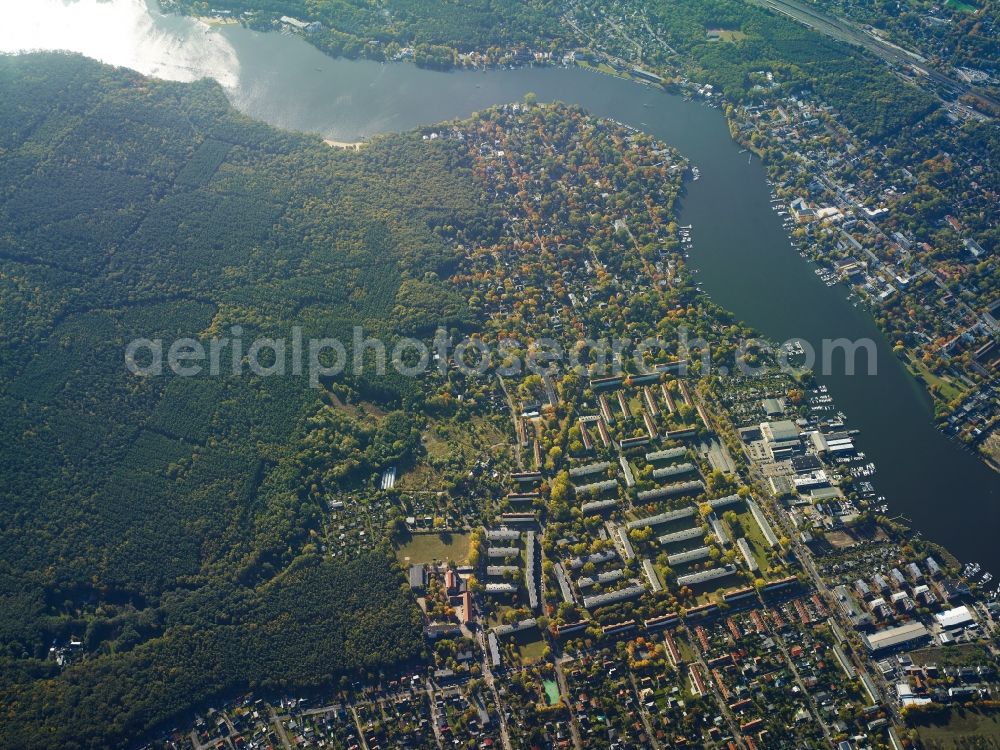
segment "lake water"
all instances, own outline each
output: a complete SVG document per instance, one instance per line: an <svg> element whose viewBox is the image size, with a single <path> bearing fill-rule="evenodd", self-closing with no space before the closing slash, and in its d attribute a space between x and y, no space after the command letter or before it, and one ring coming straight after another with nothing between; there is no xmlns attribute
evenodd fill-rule
<svg viewBox="0 0 1000 750"><path fill-rule="evenodd" d="M877 465L876 488L887 497L891 514L904 513L921 533L943 544L964 561L977 560L992 571L1000 571L1000 546L994 541L1000 526L1000 478L975 456L934 429L930 398L891 353L891 348L866 312L849 304L843 287L826 287L790 246L778 216L771 211L764 169L755 157L750 163L730 137L722 112L633 83L576 69L528 69L509 71L435 73L410 66L329 59L294 35L257 33L237 26L213 27L192 19L164 16L139 0L34 0L0 0L0 50L69 49L149 74L183 81L210 75L224 85L236 108L274 125L347 141L466 115L494 104L519 100L531 90L543 101L558 99L635 126L676 147L702 171L701 180L690 183L681 207L680 224L694 224L691 264L711 297L773 340L801 337L818 347L823 339L871 337L878 345L878 374L820 376L853 428L861 429L860 446Z"/></svg>

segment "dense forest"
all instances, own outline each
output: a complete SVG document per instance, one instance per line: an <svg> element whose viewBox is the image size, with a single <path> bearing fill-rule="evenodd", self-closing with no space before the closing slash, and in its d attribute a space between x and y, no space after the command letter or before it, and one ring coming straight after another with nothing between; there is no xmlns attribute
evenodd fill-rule
<svg viewBox="0 0 1000 750"><path fill-rule="evenodd" d="M379 140L361 152L338 151L311 137L280 133L234 113L218 85L160 83L72 55L0 57L0 436L0 701L0 747L104 747L121 745L214 694L251 685L307 685L390 667L421 655L420 617L387 550L376 546L350 563L325 558L316 542L327 486L377 472L417 451L419 431L412 415L425 397L417 380L352 374L337 385L380 403L383 415L362 428L338 423L330 392L295 377L136 377L127 371L122 353L132 338L237 336L287 337L293 320L304 334L341 337L350 348L352 326L387 337L467 324L470 314L462 298L442 283L457 260L447 237L458 229L487 237L495 222L476 204L471 175L458 148L408 135ZM60 671L48 650L73 641L86 656Z"/></svg>

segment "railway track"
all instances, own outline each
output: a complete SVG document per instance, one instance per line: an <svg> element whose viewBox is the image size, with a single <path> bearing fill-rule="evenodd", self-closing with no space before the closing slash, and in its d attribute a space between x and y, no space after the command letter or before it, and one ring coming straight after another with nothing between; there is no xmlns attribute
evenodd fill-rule
<svg viewBox="0 0 1000 750"><path fill-rule="evenodd" d="M793 0L752 0L755 4L785 15L817 32L846 43L863 48L891 65L908 67L914 69L938 87L957 96L972 94L996 106L1000 106L1000 101L929 66L922 56L880 39L852 22L832 16Z"/></svg>

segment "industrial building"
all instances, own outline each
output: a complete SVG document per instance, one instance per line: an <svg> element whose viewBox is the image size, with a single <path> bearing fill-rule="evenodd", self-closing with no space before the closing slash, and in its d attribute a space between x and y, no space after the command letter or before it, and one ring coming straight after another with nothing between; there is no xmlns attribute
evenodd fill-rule
<svg viewBox="0 0 1000 750"><path fill-rule="evenodd" d="M975 622L970 610L967 606L963 605L958 607L939 613L934 616L938 624L945 630L950 630L965 627Z"/></svg>
<svg viewBox="0 0 1000 750"><path fill-rule="evenodd" d="M779 421L760 423L760 431L769 455L775 461L786 459L804 452L802 443L800 439L800 429L795 423L789 420L777 420Z"/></svg>
<svg viewBox="0 0 1000 750"><path fill-rule="evenodd" d="M862 639L867 649L873 654L889 651L904 646L915 645L930 638L930 631L922 623L914 621L898 626L881 630L871 634L862 634Z"/></svg>

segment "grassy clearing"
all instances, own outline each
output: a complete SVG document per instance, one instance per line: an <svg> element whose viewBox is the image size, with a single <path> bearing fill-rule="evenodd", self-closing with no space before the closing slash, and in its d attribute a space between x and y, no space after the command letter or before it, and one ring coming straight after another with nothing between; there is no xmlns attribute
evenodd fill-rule
<svg viewBox="0 0 1000 750"><path fill-rule="evenodd" d="M701 605L720 602L722 597L726 591L746 585L744 581L736 574L732 574L721 578L715 579L709 582L692 586L691 587L695 594L695 605Z"/></svg>
<svg viewBox="0 0 1000 750"><path fill-rule="evenodd" d="M748 509L737 513L738 518L748 542L750 543L755 559L760 569L758 575L766 578L766 572L770 565L766 551L768 547L761 530Z"/></svg>
<svg viewBox="0 0 1000 750"><path fill-rule="evenodd" d="M387 412L379 406L371 402L365 401L360 401L356 403L348 403L343 401L334 394L330 393L330 402L333 407L354 419L371 424L375 424L379 420L385 416Z"/></svg>
<svg viewBox="0 0 1000 750"><path fill-rule="evenodd" d="M857 543L853 536L846 532L841 530L827 532L825 535L827 541L836 549L845 549L853 546Z"/></svg>
<svg viewBox="0 0 1000 750"><path fill-rule="evenodd" d="M951 401L960 398L964 395L964 390L956 385L952 380L938 376L931 372L927 366L920 360L912 357L908 359L909 368L913 374L924 381L928 387L937 386L937 392L944 401Z"/></svg>
<svg viewBox="0 0 1000 750"><path fill-rule="evenodd" d="M730 43L740 41L748 37L745 33L739 30L717 29L708 29L706 32L706 38L710 41L716 41L726 43Z"/></svg>
<svg viewBox="0 0 1000 750"><path fill-rule="evenodd" d="M398 560L411 564L419 564L450 560L460 564L468 559L470 547L470 538L468 534L454 533L419 533L411 536L396 548L396 556Z"/></svg>
<svg viewBox="0 0 1000 750"><path fill-rule="evenodd" d="M942 667L949 666L972 666L992 664L992 660L984 647L978 644L957 644L941 648L925 649L912 652L911 656L914 662L919 665L932 664Z"/></svg>
<svg viewBox="0 0 1000 750"><path fill-rule="evenodd" d="M456 463L470 467L485 456L501 460L509 456L509 439L488 420L478 417L459 426L448 421L432 421L423 432L421 438L427 456L418 459L416 465L398 478L396 488L403 492L437 492L443 489L443 479L439 467L446 463Z"/></svg>
<svg viewBox="0 0 1000 750"><path fill-rule="evenodd" d="M402 492L434 492L442 490L443 480L441 474L427 464L420 463L414 468L407 471L397 478L395 488Z"/></svg>
<svg viewBox="0 0 1000 750"><path fill-rule="evenodd" d="M932 724L917 727L919 738L923 746L929 750L957 750L961 748L1000 748L1000 712L995 711L988 713L977 710L956 708L948 713L948 722L944 724Z"/></svg>
<svg viewBox="0 0 1000 750"><path fill-rule="evenodd" d="M689 663L697 658L696 652L686 638L679 637L675 632L674 637L675 643L681 656L682 661Z"/></svg>
<svg viewBox="0 0 1000 750"><path fill-rule="evenodd" d="M577 60L576 63L579 67L619 77L623 77L620 73L610 66L604 63L599 63L595 65L582 60Z"/></svg>
<svg viewBox="0 0 1000 750"><path fill-rule="evenodd" d="M499 456L507 452L508 440L507 436L498 431L495 426L485 419L478 417L466 423L458 425L445 421L433 421L421 436L429 458L440 460L462 460L466 462L473 462L487 455Z"/></svg>
<svg viewBox="0 0 1000 750"><path fill-rule="evenodd" d="M546 644L543 638L537 633L529 633L516 636L514 642L516 646L519 659L523 664L528 665L538 662L542 660Z"/></svg>
<svg viewBox="0 0 1000 750"><path fill-rule="evenodd" d="M959 11L964 13L973 14L977 12L978 8L970 4L963 2L960 0L947 0L945 5L951 9Z"/></svg>

